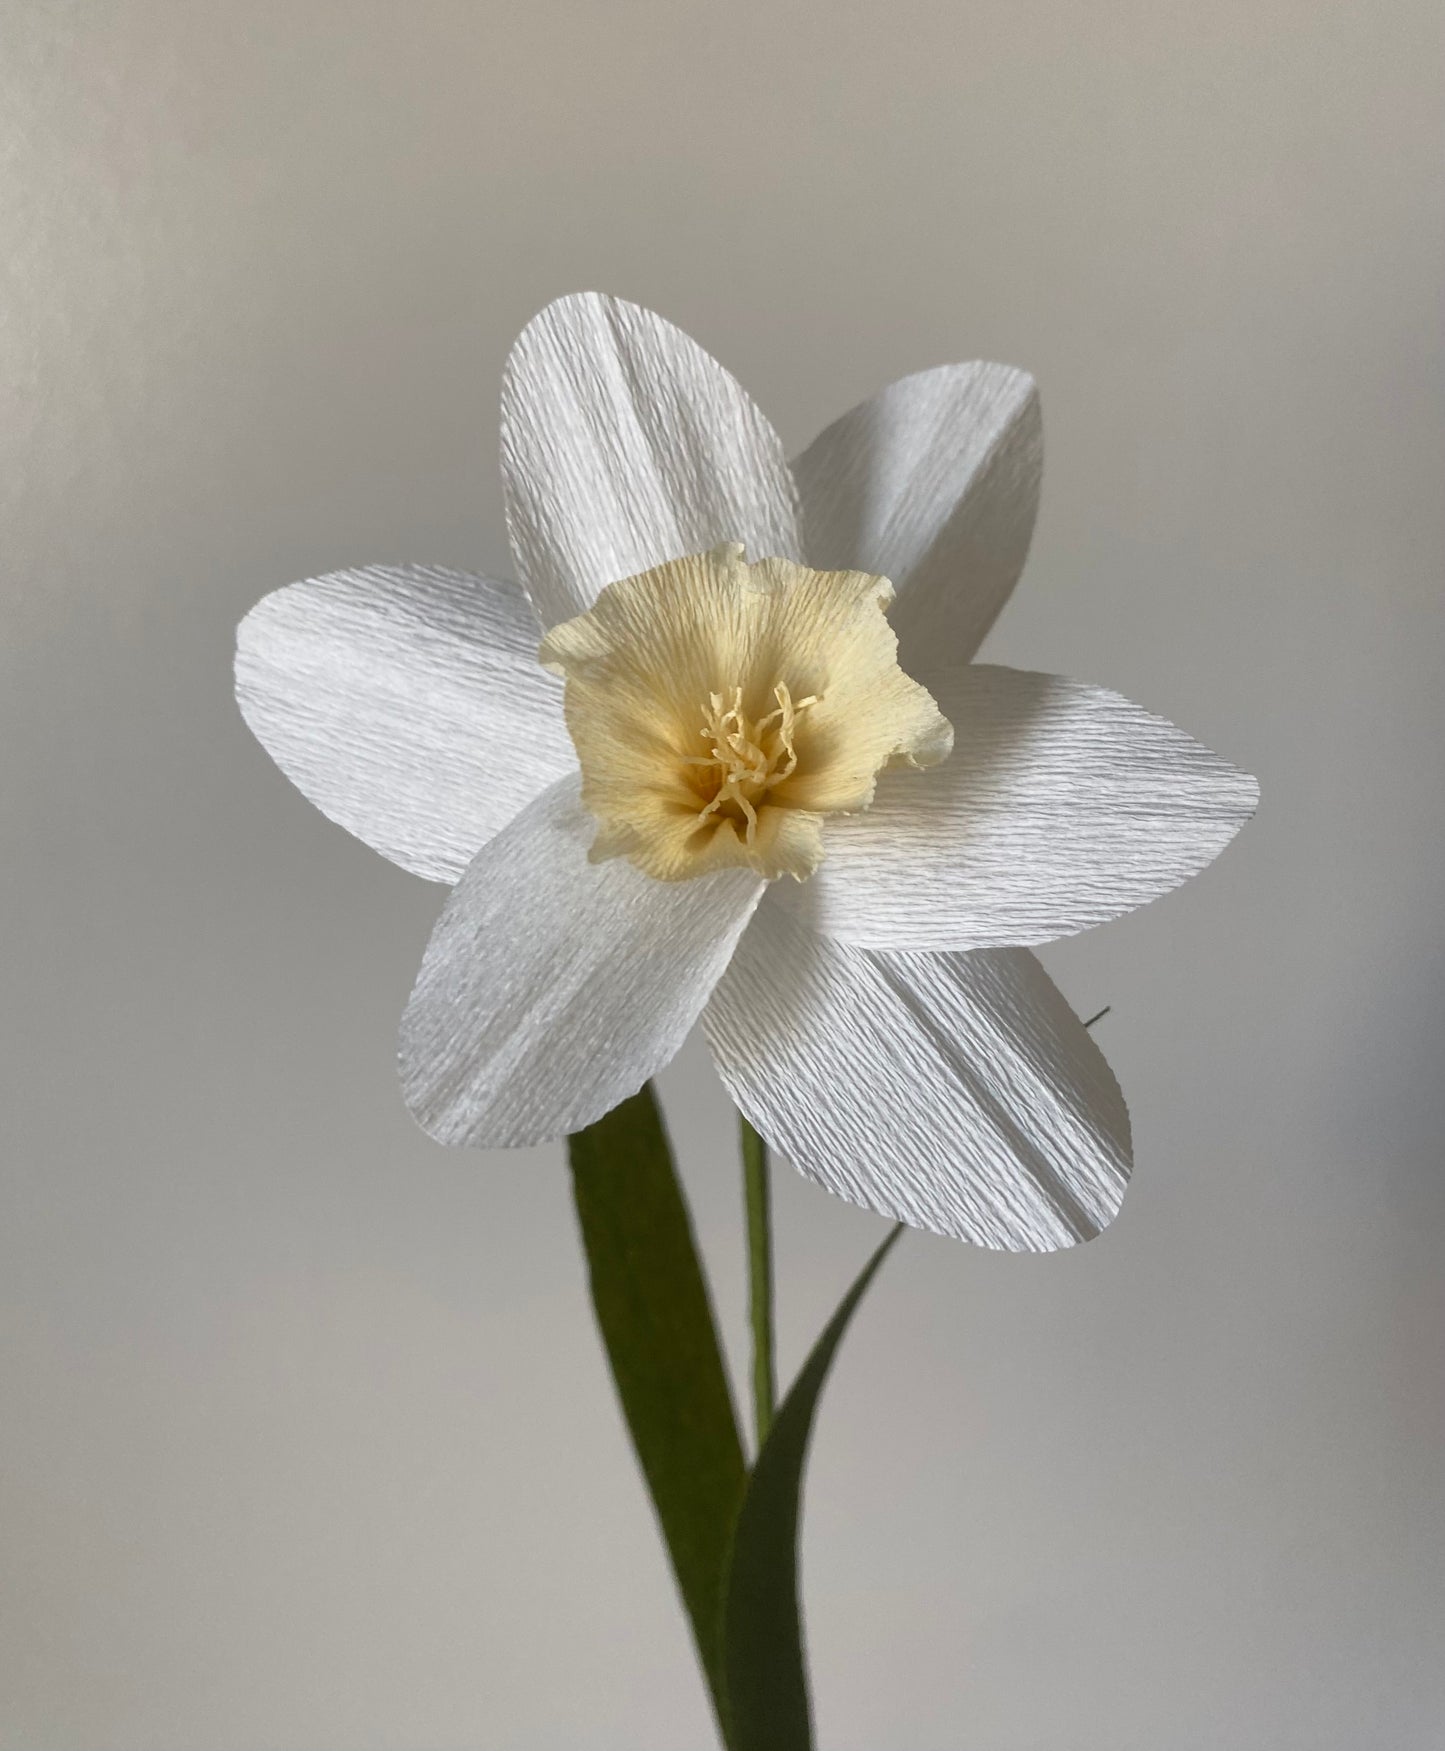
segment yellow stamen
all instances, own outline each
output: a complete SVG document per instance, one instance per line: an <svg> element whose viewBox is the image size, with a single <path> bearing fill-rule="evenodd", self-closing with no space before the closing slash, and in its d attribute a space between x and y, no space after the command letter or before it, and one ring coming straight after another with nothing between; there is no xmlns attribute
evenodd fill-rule
<svg viewBox="0 0 1445 1751"><path fill-rule="evenodd" d="M698 815L698 828L729 807L736 809L745 823L745 843L751 848L756 842L758 820L757 805L770 789L792 776L799 762L794 738L797 715L820 700L815 694L794 702L787 684L779 682L772 691L778 707L751 725L743 712L743 687L732 688L732 703L724 710L724 694L711 692L700 733L712 744L709 755L684 756L684 763L712 769L719 774L714 795Z"/></svg>

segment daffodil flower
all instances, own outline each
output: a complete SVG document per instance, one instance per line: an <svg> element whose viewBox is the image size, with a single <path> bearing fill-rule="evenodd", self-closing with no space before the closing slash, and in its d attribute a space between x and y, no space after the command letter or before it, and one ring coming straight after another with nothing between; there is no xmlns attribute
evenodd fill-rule
<svg viewBox="0 0 1445 1751"><path fill-rule="evenodd" d="M376 566L310 579L266 596L239 628L236 689L245 719L280 767L323 812L400 866L451 887L402 1021L399 1060L407 1105L439 1141L484 1147L538 1144L587 1127L663 1067L700 1020L726 1088L760 1134L814 1182L893 1219L992 1247L1046 1251L1090 1238L1118 1211L1132 1163L1127 1109L1109 1066L1028 947L1105 922L1170 890L1213 859L1256 807L1256 783L1172 726L1099 686L971 662L1022 569L1035 515L1042 457L1037 392L1026 373L992 363L938 367L897 381L826 429L790 468L778 437L733 377L678 329L635 305L589 293L555 301L527 326L508 359L501 402L505 503L518 584L422 566Z"/></svg>

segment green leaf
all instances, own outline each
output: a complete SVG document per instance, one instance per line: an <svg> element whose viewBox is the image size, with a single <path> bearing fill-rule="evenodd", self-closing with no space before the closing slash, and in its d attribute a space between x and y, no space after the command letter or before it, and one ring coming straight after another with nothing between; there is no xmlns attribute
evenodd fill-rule
<svg viewBox="0 0 1445 1751"><path fill-rule="evenodd" d="M798 1592L798 1535L803 1469L817 1405L835 1353L858 1304L888 1252L903 1231L900 1225L883 1241L843 1299L776 1414L752 1472L737 1521L725 1579L723 1634L727 1703L727 1742L733 1751L807 1751L811 1744L811 1719Z"/></svg>
<svg viewBox="0 0 1445 1751"><path fill-rule="evenodd" d="M575 1200L589 1266L594 1307L627 1423L651 1495L721 1726L724 1716L720 1601L729 1540L746 1483L746 1470L729 1385L689 1215L654 1096L649 1086L569 1141Z"/></svg>

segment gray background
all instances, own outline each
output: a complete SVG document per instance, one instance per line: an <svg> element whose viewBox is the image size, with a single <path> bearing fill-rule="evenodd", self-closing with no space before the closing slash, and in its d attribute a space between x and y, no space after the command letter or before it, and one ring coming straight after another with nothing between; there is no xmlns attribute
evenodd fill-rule
<svg viewBox="0 0 1445 1751"><path fill-rule="evenodd" d="M505 347L532 311L560 291L594 286L646 301L685 325L752 386L792 446L889 377L962 356L1024 363L1041 379L1051 454L1033 563L987 654L1117 686L1261 774L1264 811L1222 862L1178 896L1046 956L1080 1009L1115 1005L1100 1033L1135 1111L1139 1173L1116 1229L1074 1255L1019 1260L910 1236L864 1311L825 1403L808 1504L806 1579L823 1751L1183 1751L1437 1747L1442 1736L1442 982L1440 201L1445 23L1435 0L1022 3L1018 0L510 0L505 4L10 3L2 23L4 589L0 727L4 872L0 1744L41 1748L533 1748L674 1751L710 1741L699 1685L591 1328L560 1153L454 1155L412 1129L390 1072L394 1024L439 899L311 813L247 737L229 697L232 624L262 591L304 574L377 558L502 565L494 403ZM742 1276L729 1109L694 1047L663 1083L731 1338L739 1341ZM784 1174L778 1187L784 1360L791 1367L882 1225Z"/></svg>

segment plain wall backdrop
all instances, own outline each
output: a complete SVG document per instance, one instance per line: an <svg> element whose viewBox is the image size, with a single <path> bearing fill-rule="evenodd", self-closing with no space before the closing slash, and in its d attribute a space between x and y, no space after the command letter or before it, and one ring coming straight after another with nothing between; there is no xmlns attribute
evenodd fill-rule
<svg viewBox="0 0 1445 1751"><path fill-rule="evenodd" d="M0 1234L0 1745L35 1751L678 1751L711 1743L702 1690L592 1327L560 1150L469 1156L429 1144L404 1113L391 1067L395 1024L442 892L391 868L311 810L246 733L230 697L233 623L266 589L371 559L505 565L495 445L498 378L512 335L551 296L591 286L647 302L690 330L752 389L792 447L892 376L961 357L1020 363L1041 381L1049 456L1033 559L985 654L1118 687L1262 777L1263 811L1219 865L1147 911L1044 954L1078 1009L1114 1008L1098 1031L1135 1113L1137 1179L1116 1227L1073 1254L1020 1260L910 1235L864 1308L823 1404L803 1552L823 1751L1431 1751L1445 1732L1443 949L1441 288L1445 17L1435 0L716 0L294 0L219 6L176 0L10 1L0 25L0 366L3 1206ZM740 1201L729 1106L695 1045L662 1081L734 1354L742 1352ZM790 1371L883 1224L778 1170L783 1364Z"/></svg>

